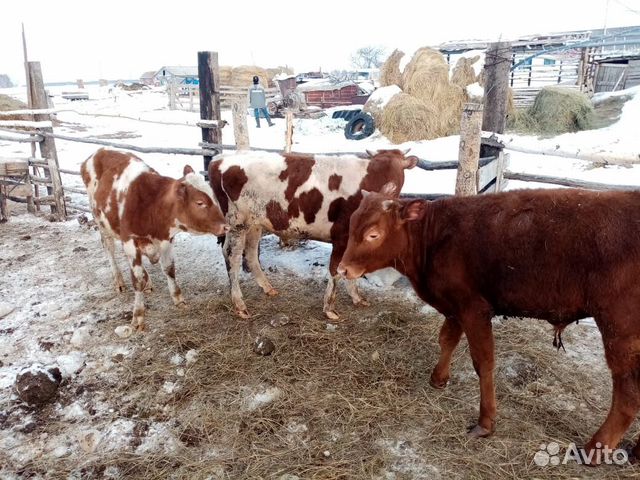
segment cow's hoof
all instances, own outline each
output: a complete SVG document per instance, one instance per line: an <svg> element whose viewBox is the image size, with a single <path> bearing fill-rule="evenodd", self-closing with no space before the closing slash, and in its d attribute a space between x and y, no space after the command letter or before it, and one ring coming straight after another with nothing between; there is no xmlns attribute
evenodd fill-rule
<svg viewBox="0 0 640 480"><path fill-rule="evenodd" d="M280 293L274 288L272 288L265 292L268 296L276 296Z"/></svg>
<svg viewBox="0 0 640 480"><path fill-rule="evenodd" d="M184 300L178 301L180 302L175 303L175 306L181 309L188 309L188 305Z"/></svg>
<svg viewBox="0 0 640 480"><path fill-rule="evenodd" d="M353 303L355 306L366 307L370 306L370 304L367 300L363 298L358 298L360 299L355 299L354 298Z"/></svg>
<svg viewBox="0 0 640 480"><path fill-rule="evenodd" d="M249 313L246 309L242 309L244 310L238 310L236 311L237 315L243 319L250 319L251 317Z"/></svg>
<svg viewBox="0 0 640 480"><path fill-rule="evenodd" d="M439 390L445 389L447 386L449 381L449 377L443 378L445 379L440 379L432 375L429 382L432 387Z"/></svg>
<svg viewBox="0 0 640 480"><path fill-rule="evenodd" d="M126 285L123 283L121 284L116 284L116 291L119 293L123 293L127 291Z"/></svg>
<svg viewBox="0 0 640 480"><path fill-rule="evenodd" d="M154 289L152 285L148 286L146 286L143 291L145 293L151 293L155 290Z"/></svg>
<svg viewBox="0 0 640 480"><path fill-rule="evenodd" d="M472 438L484 438L490 436L493 432L479 425L475 425L469 429L467 433L467 437Z"/></svg>
<svg viewBox="0 0 640 480"><path fill-rule="evenodd" d="M145 331L145 324L143 323L141 323L136 326L136 331L141 333Z"/></svg>
<svg viewBox="0 0 640 480"><path fill-rule="evenodd" d="M327 318L328 318L331 320L332 320L336 321L340 319L339 315L334 311L333 311L329 310L331 311L326 311L324 312Z"/></svg>

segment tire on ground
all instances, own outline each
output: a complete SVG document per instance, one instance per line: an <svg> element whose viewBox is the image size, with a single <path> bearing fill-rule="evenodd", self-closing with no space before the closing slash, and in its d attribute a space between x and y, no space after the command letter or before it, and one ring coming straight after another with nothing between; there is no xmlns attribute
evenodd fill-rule
<svg viewBox="0 0 640 480"><path fill-rule="evenodd" d="M361 140L368 137L374 133L375 129L375 125L373 117L369 114L361 111L350 120L345 127L345 138L355 140Z"/></svg>

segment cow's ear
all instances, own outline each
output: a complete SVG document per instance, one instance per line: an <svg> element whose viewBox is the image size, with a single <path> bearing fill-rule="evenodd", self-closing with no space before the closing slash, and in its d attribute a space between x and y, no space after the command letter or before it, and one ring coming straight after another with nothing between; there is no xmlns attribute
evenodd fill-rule
<svg viewBox="0 0 640 480"><path fill-rule="evenodd" d="M402 164L404 169L410 169L414 168L417 164L419 160L417 156L411 155L412 156L405 157L403 160Z"/></svg>
<svg viewBox="0 0 640 480"><path fill-rule="evenodd" d="M361 190L362 196L364 198L368 196L372 192L370 192L366 190Z"/></svg>
<svg viewBox="0 0 640 480"><path fill-rule="evenodd" d="M195 173L193 169L190 165L186 164L183 170L183 176L185 176L192 173Z"/></svg>
<svg viewBox="0 0 640 480"><path fill-rule="evenodd" d="M187 196L187 187L185 183L180 182L177 189L177 196L182 200L186 200Z"/></svg>
<svg viewBox="0 0 640 480"><path fill-rule="evenodd" d="M394 182L389 182L384 185L380 191L380 193L386 196L388 196L393 197L397 195L397 187Z"/></svg>
<svg viewBox="0 0 640 480"><path fill-rule="evenodd" d="M405 221L416 221L421 219L424 217L427 207L425 202L421 200L414 200L404 204L401 213L401 219Z"/></svg>

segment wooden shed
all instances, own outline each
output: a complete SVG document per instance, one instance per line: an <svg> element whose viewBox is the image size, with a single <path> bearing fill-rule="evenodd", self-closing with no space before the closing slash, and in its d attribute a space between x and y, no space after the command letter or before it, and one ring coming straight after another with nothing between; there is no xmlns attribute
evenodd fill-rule
<svg viewBox="0 0 640 480"><path fill-rule="evenodd" d="M624 56L604 58L596 60L596 68L594 76L594 93L621 90L635 86L640 85L640 55L634 55L632 56Z"/></svg>
<svg viewBox="0 0 640 480"><path fill-rule="evenodd" d="M360 89L356 83L349 81L334 83L327 79L323 79L319 81L312 81L298 85L297 90L304 95L305 99L307 105L327 108L344 105L359 104L364 104L369 96L360 94Z"/></svg>

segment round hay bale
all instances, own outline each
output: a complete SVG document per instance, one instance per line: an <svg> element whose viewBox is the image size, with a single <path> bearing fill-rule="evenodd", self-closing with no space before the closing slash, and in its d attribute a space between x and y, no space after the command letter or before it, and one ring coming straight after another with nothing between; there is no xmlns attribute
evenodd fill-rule
<svg viewBox="0 0 640 480"><path fill-rule="evenodd" d="M473 65L480 57L476 56L470 59L462 57L458 60L451 74L451 83L452 83L461 87L465 87L476 82L476 74Z"/></svg>
<svg viewBox="0 0 640 480"><path fill-rule="evenodd" d="M253 76L258 76L260 80L261 85L266 88L268 87L268 72L263 68L255 66L239 66L232 69L231 86L238 87L250 87L253 83Z"/></svg>
<svg viewBox="0 0 640 480"><path fill-rule="evenodd" d="M404 92L422 99L430 100L439 93L439 89L444 85L449 85L449 68L443 56L437 51L431 48L423 47L416 51L410 62L407 65L402 75L402 88Z"/></svg>
<svg viewBox="0 0 640 480"><path fill-rule="evenodd" d="M385 86L395 85L402 88L402 74L400 70L400 62L405 54L401 50L395 49L383 64L380 70L380 83L381 87L387 87Z"/></svg>
<svg viewBox="0 0 640 480"><path fill-rule="evenodd" d="M363 111L364 111L372 115L377 125L380 121L380 117L385 107L391 99L393 97L397 94L402 92L399 86L394 84L388 86L380 87L373 92L367 100L363 107Z"/></svg>
<svg viewBox="0 0 640 480"><path fill-rule="evenodd" d="M433 107L417 98L405 93L399 93L392 97L384 109L378 123L378 128L391 142L397 144L409 141L427 140L441 136L441 123L439 119L439 113Z"/></svg>
<svg viewBox="0 0 640 480"><path fill-rule="evenodd" d="M588 129L592 125L594 113L590 99L581 92L560 87L545 87L538 94L528 112L538 125L540 134L558 134Z"/></svg>

